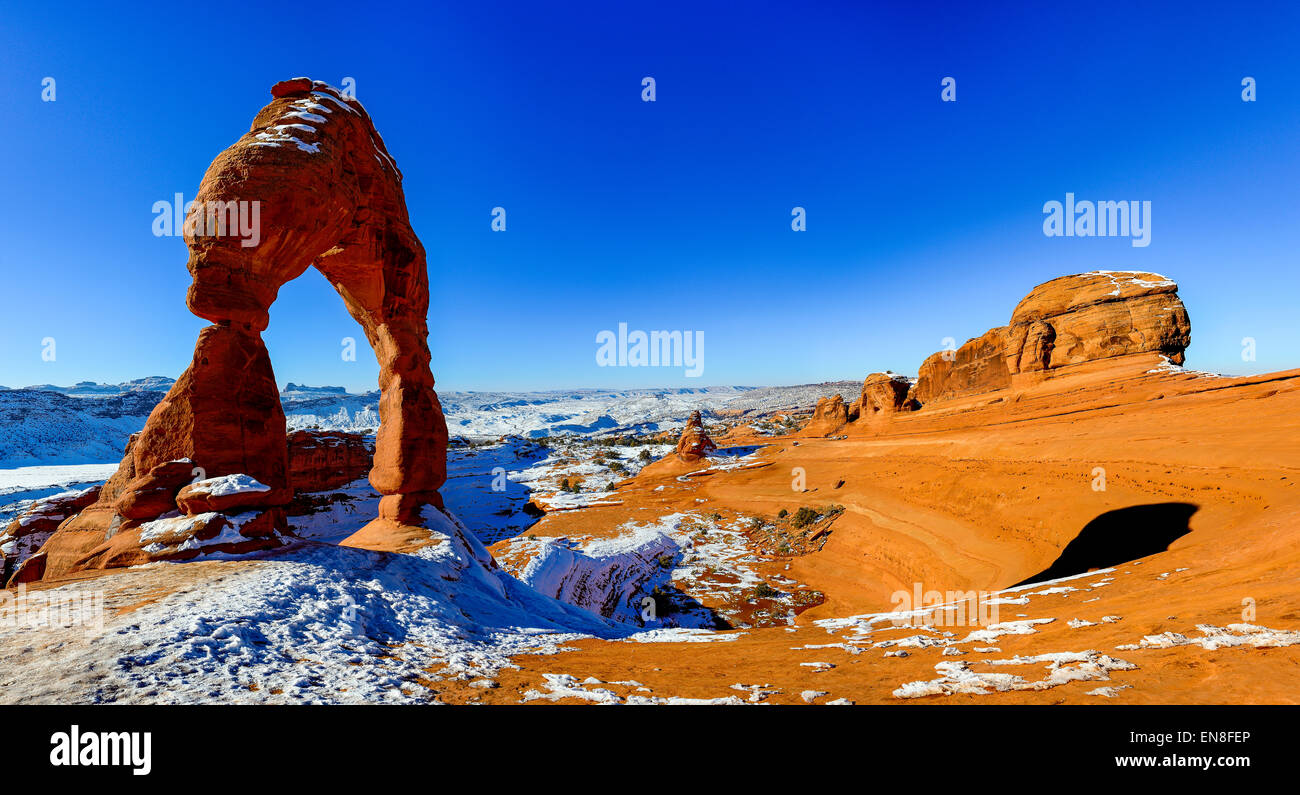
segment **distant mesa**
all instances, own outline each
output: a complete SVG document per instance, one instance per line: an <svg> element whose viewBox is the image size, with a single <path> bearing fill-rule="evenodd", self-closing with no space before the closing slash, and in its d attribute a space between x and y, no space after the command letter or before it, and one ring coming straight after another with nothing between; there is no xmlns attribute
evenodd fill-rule
<svg viewBox="0 0 1300 795"><path fill-rule="evenodd" d="M55 392L75 397L96 396L112 396L135 392L166 392L174 385L175 379L162 376L152 376L114 384L84 381L66 387L49 384L33 385L21 388L22 390ZM344 386L313 386L288 382L281 393L299 395L344 396L349 395Z"/></svg>
<svg viewBox="0 0 1300 795"><path fill-rule="evenodd" d="M282 392L282 394L293 393L301 394L338 395L346 395L348 394L345 388L341 386L324 386L316 387L296 384L292 382L288 382Z"/></svg>
<svg viewBox="0 0 1300 795"><path fill-rule="evenodd" d="M48 384L26 386L14 391L34 391L53 392L74 397L109 397L123 395L130 393L157 392L165 392L174 384L174 379L162 376L152 376L115 384L101 383L90 381L83 381L67 387Z"/></svg>

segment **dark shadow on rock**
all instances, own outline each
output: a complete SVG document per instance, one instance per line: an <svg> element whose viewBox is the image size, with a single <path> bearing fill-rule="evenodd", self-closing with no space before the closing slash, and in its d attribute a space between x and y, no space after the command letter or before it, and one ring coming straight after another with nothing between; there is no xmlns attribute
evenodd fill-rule
<svg viewBox="0 0 1300 795"><path fill-rule="evenodd" d="M654 600L654 617L648 621L643 619L636 623L643 629L698 628L721 630L732 629L731 625L719 614L679 588L670 584L662 583L650 592L641 594L634 598L633 605L644 607L643 598L648 597ZM646 615L643 608L642 616Z"/></svg>
<svg viewBox="0 0 1300 795"><path fill-rule="evenodd" d="M1193 503L1171 502L1133 506L1104 513L1091 520L1063 550L1058 558L1046 569L1012 586L1016 587L1084 573L1094 569L1107 568L1166 550L1173 541L1190 532L1189 520L1199 507Z"/></svg>

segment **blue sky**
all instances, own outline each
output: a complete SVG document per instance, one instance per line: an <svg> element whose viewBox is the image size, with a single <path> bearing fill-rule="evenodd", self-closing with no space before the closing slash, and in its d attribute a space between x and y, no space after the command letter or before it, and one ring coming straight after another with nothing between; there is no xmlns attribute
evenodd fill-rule
<svg viewBox="0 0 1300 795"><path fill-rule="evenodd" d="M336 85L349 76L401 169L412 221L429 254L433 367L441 390L803 383L914 369L949 336L961 342L1007 320L1019 297L1049 277L1096 269L1150 269L1177 280L1193 323L1188 366L1237 373L1300 367L1300 224L1300 12L1291 3L1199 11L1184 4L978 5L965 10L918 2L821 4L583 3L321 4L244 14L188 3L144 10L34 2L0 11L0 150L6 154L0 204L0 384L70 383L180 374L203 322L185 310L186 250L180 238L152 235L153 202L194 194L210 160L241 136L279 79L305 74ZM368 352L343 362L339 340L360 332L322 276L312 270L282 290L265 336L279 381L373 389L377 370ZM1135 249L1126 238L1047 238L1041 206L1068 193L1086 199L1152 201L1151 245ZM598 368L595 335L622 322L631 328L703 331L705 368L697 379L676 368ZM957 102L940 102L940 80L957 79ZM1240 100L1245 75L1257 79L1258 101ZM789 228L794 206L807 209L807 232ZM489 228L495 205L507 210L507 232ZM644 76L657 80L656 102L640 101ZM1242 337L1256 339L1257 361L1241 361ZM56 78L56 101L40 100L46 76ZM56 339L56 361L41 359L45 337Z"/></svg>

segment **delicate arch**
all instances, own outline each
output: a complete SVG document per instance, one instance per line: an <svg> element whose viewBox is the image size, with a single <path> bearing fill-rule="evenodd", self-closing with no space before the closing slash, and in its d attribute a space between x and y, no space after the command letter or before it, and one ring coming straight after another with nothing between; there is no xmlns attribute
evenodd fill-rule
<svg viewBox="0 0 1300 795"><path fill-rule="evenodd" d="M191 312L214 323L201 331L191 364L129 444L121 465L102 490L99 501L63 524L46 545L38 565L46 578L79 569L128 565L155 558L149 538L141 538L141 526L179 509L195 513L178 494L193 479L195 466L207 477L245 473L270 488L238 506L243 516L256 509L259 521L240 524L241 539L230 547L244 549L273 544L293 492L288 473L284 418L269 357L261 337L280 287L314 265L327 277L362 328L378 360L381 422L370 481L382 496L378 518L343 543L379 549L407 550L430 542L420 514L426 506L442 507L438 490L445 480L446 426L434 387L427 341L428 279L424 249L410 225L399 172L362 105L323 83L300 78L275 84L272 101L257 114L249 132L215 159L205 175L184 227L192 282L186 297Z"/></svg>

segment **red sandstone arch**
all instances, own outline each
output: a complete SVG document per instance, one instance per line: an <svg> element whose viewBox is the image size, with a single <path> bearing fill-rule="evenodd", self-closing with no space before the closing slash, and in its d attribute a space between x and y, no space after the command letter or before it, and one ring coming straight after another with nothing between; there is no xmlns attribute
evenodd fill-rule
<svg viewBox="0 0 1300 795"><path fill-rule="evenodd" d="M261 336L280 288L313 265L330 280L365 334L380 364L381 420L370 483L382 494L379 517L343 543L377 549L403 550L429 543L419 514L426 505L442 506L438 490L445 480L446 426L434 387L427 341L428 280L424 250L410 225L399 172L362 105L324 84L300 78L275 84L272 101L257 114L249 132L215 159L204 177L184 230L193 280L186 297L191 312L214 323L200 332L191 364L128 445L123 461L95 504L63 524L32 562L40 569L14 575L19 581L56 576L80 569L128 565L154 559L140 538L139 526L177 508L176 493L191 480L194 465L210 477L243 472L271 487L253 505L264 512L239 530L245 539L231 548L245 549L274 544L274 530L284 525L283 507L290 499L284 418L269 357ZM256 236L236 234L238 218L224 214L233 206L258 221Z"/></svg>

